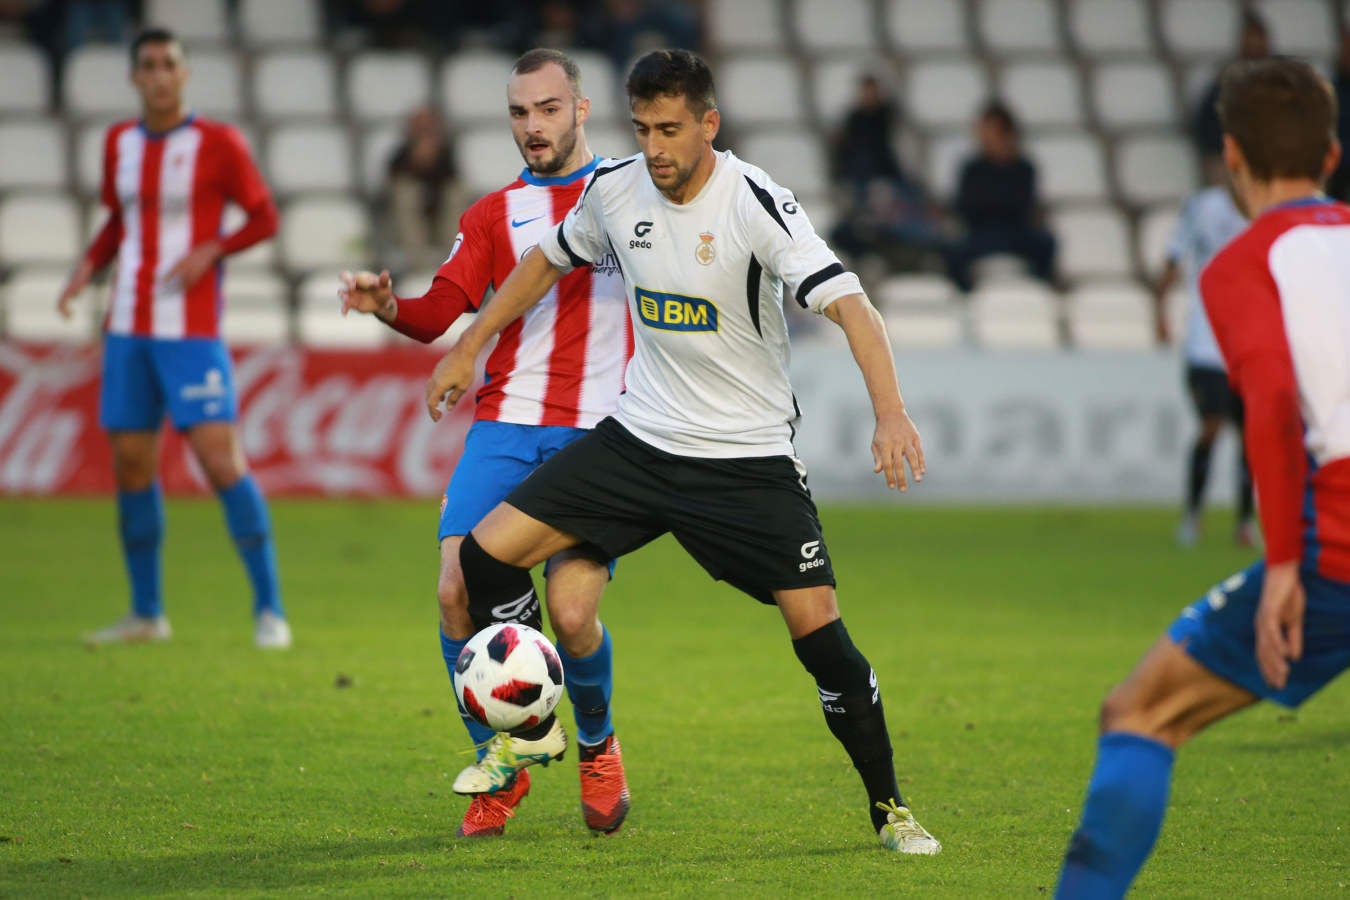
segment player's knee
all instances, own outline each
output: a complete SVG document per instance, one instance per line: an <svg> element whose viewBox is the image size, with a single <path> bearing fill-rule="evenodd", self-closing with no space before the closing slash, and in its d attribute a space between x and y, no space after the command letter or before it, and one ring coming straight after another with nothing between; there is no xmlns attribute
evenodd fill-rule
<svg viewBox="0 0 1350 900"><path fill-rule="evenodd" d="M837 619L820 628L793 641L794 651L803 665L819 684L836 690L853 691L869 689L873 674L870 664L853 643L841 619Z"/></svg>
<svg viewBox="0 0 1350 900"><path fill-rule="evenodd" d="M437 586L437 599L443 621L450 621L468 616L468 594L458 567L441 571Z"/></svg>
<svg viewBox="0 0 1350 900"><path fill-rule="evenodd" d="M548 605L550 623L558 642L569 655L575 658L587 656L597 648L602 638L602 631L596 611L590 604L582 602L558 601L551 599Z"/></svg>

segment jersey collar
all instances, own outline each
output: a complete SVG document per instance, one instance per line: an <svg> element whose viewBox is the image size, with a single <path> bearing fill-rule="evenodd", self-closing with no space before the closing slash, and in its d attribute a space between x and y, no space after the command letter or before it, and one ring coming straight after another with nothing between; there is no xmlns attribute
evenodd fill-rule
<svg viewBox="0 0 1350 900"><path fill-rule="evenodd" d="M532 174L528 168L523 169L519 177L525 183L536 186L553 186L570 184L589 175L598 165L602 158L598 154L593 156L591 161L586 165L570 174L558 176L537 176Z"/></svg>
<svg viewBox="0 0 1350 900"><path fill-rule="evenodd" d="M192 124L195 120L196 116L196 112L189 112L184 120L171 128L161 132L152 131L147 127L144 118L138 121L137 126L146 137L153 139L162 138Z"/></svg>
<svg viewBox="0 0 1350 900"><path fill-rule="evenodd" d="M1267 211L1279 210L1328 204L1333 202L1328 196L1323 193L1319 192L1318 193L1282 202L1271 207Z"/></svg>

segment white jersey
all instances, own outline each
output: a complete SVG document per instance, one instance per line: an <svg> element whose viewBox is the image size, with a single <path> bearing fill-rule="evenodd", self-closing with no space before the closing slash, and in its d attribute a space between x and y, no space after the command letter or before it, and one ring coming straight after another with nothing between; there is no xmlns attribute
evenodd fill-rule
<svg viewBox="0 0 1350 900"><path fill-rule="evenodd" d="M1183 350L1188 366L1224 369L1224 361L1206 314L1199 287L1200 274L1214 256L1248 225L1226 188L1217 186L1203 189L1190 197L1184 206L1168 248L1168 258L1180 266L1185 280L1188 302Z"/></svg>
<svg viewBox="0 0 1350 900"><path fill-rule="evenodd" d="M712 174L697 196L683 204L672 203L654 186L641 155L601 163L578 204L539 246L553 265L567 271L614 253L623 275L635 331L635 352L626 374L627 391L619 398L616 419L639 439L671 454L710 458L793 455L791 440L800 414L790 386L788 333L782 305L784 287L792 301L818 313L839 297L862 291L857 277L847 271L813 228L791 192L773 182L763 171L724 151L718 153Z"/></svg>

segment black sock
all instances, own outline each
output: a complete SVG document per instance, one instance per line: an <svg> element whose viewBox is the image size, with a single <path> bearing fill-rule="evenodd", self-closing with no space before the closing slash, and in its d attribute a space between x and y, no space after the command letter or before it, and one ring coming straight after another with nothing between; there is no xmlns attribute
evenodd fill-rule
<svg viewBox="0 0 1350 900"><path fill-rule="evenodd" d="M486 552L471 533L465 537L460 548L460 561L469 600L469 614L476 632L498 622L518 622L537 629L542 629L542 614L540 604L528 570L502 562Z"/></svg>
<svg viewBox="0 0 1350 900"><path fill-rule="evenodd" d="M1191 452L1187 486L1187 512L1193 514L1199 511L1207 483L1210 466L1212 443L1207 443L1201 440L1197 440Z"/></svg>
<svg viewBox="0 0 1350 900"><path fill-rule="evenodd" d="M876 807L876 803L892 801L903 805L894 774L893 755L875 674L866 660L853 644L841 619L835 621L793 641L794 650L807 671L815 678L828 728L844 747L861 778L868 796L869 814L875 830L886 823L886 813Z"/></svg>

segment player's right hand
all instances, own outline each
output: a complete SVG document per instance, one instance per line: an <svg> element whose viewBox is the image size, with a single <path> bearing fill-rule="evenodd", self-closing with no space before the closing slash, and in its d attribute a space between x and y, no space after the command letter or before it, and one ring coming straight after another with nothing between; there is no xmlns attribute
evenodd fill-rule
<svg viewBox="0 0 1350 900"><path fill-rule="evenodd" d="M74 299L88 284L92 279L94 272L92 264L85 259L76 267L57 301L57 310L63 318L68 319L72 316L71 305Z"/></svg>
<svg viewBox="0 0 1350 900"><path fill-rule="evenodd" d="M1287 685L1291 662L1302 658L1304 616L1306 605L1306 594L1299 578L1298 560L1267 566L1255 623L1257 660L1263 676L1268 684L1279 691Z"/></svg>
<svg viewBox="0 0 1350 900"><path fill-rule="evenodd" d="M475 355L464 349L462 343L458 343L437 363L426 389L426 402L429 414L433 421L439 421L443 414L441 405L444 401L446 411L452 408L468 390L473 382Z"/></svg>
<svg viewBox="0 0 1350 900"><path fill-rule="evenodd" d="M390 272L386 269L377 274L367 271L363 271L355 273L344 271L340 273L341 286L338 292L342 305L341 313L345 316L351 310L368 314L378 314L394 304Z"/></svg>

